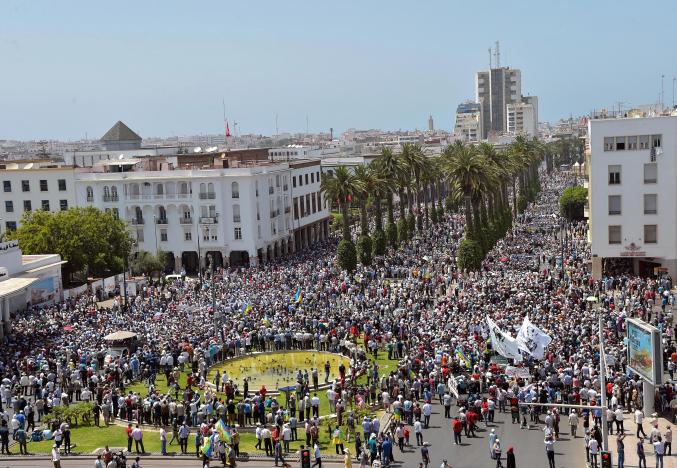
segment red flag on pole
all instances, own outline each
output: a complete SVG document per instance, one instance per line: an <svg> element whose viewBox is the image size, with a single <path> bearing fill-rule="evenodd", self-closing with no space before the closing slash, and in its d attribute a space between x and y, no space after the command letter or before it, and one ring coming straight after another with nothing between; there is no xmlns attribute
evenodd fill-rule
<svg viewBox="0 0 677 468"><path fill-rule="evenodd" d="M230 137L231 136L230 133L229 127L228 120L226 120L226 131L225 135L226 137Z"/></svg>

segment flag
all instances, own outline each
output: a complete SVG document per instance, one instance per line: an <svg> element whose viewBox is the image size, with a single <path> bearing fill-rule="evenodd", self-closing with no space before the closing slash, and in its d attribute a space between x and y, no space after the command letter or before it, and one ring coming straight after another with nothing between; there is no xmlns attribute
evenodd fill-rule
<svg viewBox="0 0 677 468"><path fill-rule="evenodd" d="M206 437L205 435L202 447L202 454L208 458L211 458L213 448L211 442L211 437Z"/></svg>
<svg viewBox="0 0 677 468"><path fill-rule="evenodd" d="M221 441L227 444L231 444L231 435L228 427L223 420L219 418L216 424L216 429L219 435Z"/></svg>
<svg viewBox="0 0 677 468"><path fill-rule="evenodd" d="M250 313L252 309L252 307L251 303L246 303L243 309L243 312L246 314Z"/></svg>
<svg viewBox="0 0 677 468"><path fill-rule="evenodd" d="M549 345L552 340L552 338L533 324L527 315L517 335L517 343L520 349L524 351L536 359L543 359L545 348Z"/></svg>
<svg viewBox="0 0 677 468"><path fill-rule="evenodd" d="M299 303L302 299L302 295L301 288L298 288L294 296L294 301L295 303Z"/></svg>
<svg viewBox="0 0 677 468"><path fill-rule="evenodd" d="M499 354L504 357L512 359L516 361L521 361L521 356L517 340L508 334L503 332L491 318L487 316L486 318L489 329L490 336L493 349Z"/></svg>
<svg viewBox="0 0 677 468"><path fill-rule="evenodd" d="M225 131L226 131L225 135L227 138L231 136L229 128L228 120L226 118L226 127Z"/></svg>
<svg viewBox="0 0 677 468"><path fill-rule="evenodd" d="M464 353L461 349L457 349L456 351L456 355L462 363L464 363L466 367L470 368L471 367L471 363Z"/></svg>

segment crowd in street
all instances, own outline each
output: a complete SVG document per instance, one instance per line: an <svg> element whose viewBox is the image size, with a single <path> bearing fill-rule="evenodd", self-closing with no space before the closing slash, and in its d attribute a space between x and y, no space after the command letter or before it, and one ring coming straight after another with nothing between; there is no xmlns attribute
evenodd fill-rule
<svg viewBox="0 0 677 468"><path fill-rule="evenodd" d="M456 442L471 436L478 423L491 420L495 411L512 412L514 423L525 428L534 423L545 427L544 448L552 467L561 418L582 429L589 459L596 464L601 434L601 410L548 409L547 404L599 404L601 391L607 394L613 428L627 418L643 418L643 382L626 368L625 318L640 317L662 331L666 368L672 380L677 357L672 309L675 300L670 277L641 278L620 270L597 281L592 279L585 223L560 224L557 201L568 179L560 174L543 178L539 199L519 215L510 233L496 244L478 273L460 274L454 261L465 223L461 214L446 214L444 222L431 225L406 244L350 274L338 270L334 262L336 245L334 240L256 268L221 270L200 279L148 284L123 309L121 298L111 307L99 307L88 297L27 311L12 318L13 331L0 346L0 412L11 436L16 436L17 422L25 437L53 407L80 401L95 402L95 421L107 424L117 417L139 426L150 425L179 434L197 426L196 448L204 451L204 439L217 432L215 424L220 418L231 427L255 427L260 450L281 459L293 432L305 426L308 446L318 458L319 404L313 403L314 384L300 378L293 399L273 398L263 389L248 389L245 381L211 381L207 370L215 363L248 352L314 348L346 354L351 364L331 386L331 410L340 419L332 440L338 453L346 453L363 467L378 463L388 465L394 458L393 447L407 445L412 431L426 468L430 457L424 436L435 399L444 407ZM521 365L530 377L506 377L488 342L487 315L502 329L515 334L525 316L552 338L543 359L526 358ZM110 354L104 336L120 329L136 333L142 346L130 357ZM394 422L384 431L375 419L356 420L352 411L362 405L380 406L393 414ZM656 388L655 408L666 414L674 397L674 380ZM600 388L598 314L603 316L604 349L607 363L606 388ZM658 451L671 449L664 426L645 438ZM491 440L492 459L515 466L512 447L503 455L500 440ZM235 432L228 432L229 443L212 446L216 456L223 445L223 456L236 455ZM398 362L385 372L374 362L382 352ZM455 400L448 378L454 375L466 392ZM126 387L140 379L149 391L130 393ZM158 382L169 382L169 390L160 392ZM70 430L61 426L49 428L62 434ZM185 384L181 377L185 370L191 371ZM598 308L586 299L598 297ZM519 403L544 403L540 408ZM343 447L353 443L352 454Z"/></svg>

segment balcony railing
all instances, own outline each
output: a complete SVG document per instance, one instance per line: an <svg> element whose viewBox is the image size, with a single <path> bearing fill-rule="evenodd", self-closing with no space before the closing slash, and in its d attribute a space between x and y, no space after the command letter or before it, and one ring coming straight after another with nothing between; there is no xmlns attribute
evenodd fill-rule
<svg viewBox="0 0 677 468"><path fill-rule="evenodd" d="M274 192L274 187L270 186L269 189L269 194L273 194Z"/></svg>
<svg viewBox="0 0 677 468"><path fill-rule="evenodd" d="M200 224L217 224L218 222L218 218L214 217L201 217L200 220Z"/></svg>
<svg viewBox="0 0 677 468"><path fill-rule="evenodd" d="M286 185L283 185L283 191L287 191L288 189L288 185L284 184Z"/></svg>
<svg viewBox="0 0 677 468"><path fill-rule="evenodd" d="M239 192L233 192L232 194L232 198L237 199L241 198L239 196Z"/></svg>
<svg viewBox="0 0 677 468"><path fill-rule="evenodd" d="M143 218L134 218L131 220L131 224L134 225L143 225L145 222Z"/></svg>
<svg viewBox="0 0 677 468"><path fill-rule="evenodd" d="M159 218L155 220L158 225L166 225L168 224L168 220L165 218Z"/></svg>
<svg viewBox="0 0 677 468"><path fill-rule="evenodd" d="M94 198L93 196L87 196L87 202L93 202Z"/></svg>
<svg viewBox="0 0 677 468"><path fill-rule="evenodd" d="M242 222L241 221L241 217L238 215L234 215L233 218L233 222L238 223Z"/></svg>
<svg viewBox="0 0 677 468"><path fill-rule="evenodd" d="M290 213L291 210L290 207L285 207L284 211L286 215L287 214Z"/></svg>
<svg viewBox="0 0 677 468"><path fill-rule="evenodd" d="M192 224L193 221L192 218L180 218L180 224Z"/></svg>
<svg viewBox="0 0 677 468"><path fill-rule="evenodd" d="M202 199L215 199L215 193L213 192L209 192L207 193L203 192L199 194L199 198Z"/></svg>

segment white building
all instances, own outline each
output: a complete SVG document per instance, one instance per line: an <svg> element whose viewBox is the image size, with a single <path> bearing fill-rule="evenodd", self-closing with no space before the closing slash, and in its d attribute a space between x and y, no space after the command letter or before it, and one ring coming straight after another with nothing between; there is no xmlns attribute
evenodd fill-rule
<svg viewBox="0 0 677 468"><path fill-rule="evenodd" d="M454 134L455 139L468 143L476 143L483 139L483 113L481 104L470 102L464 102L457 107Z"/></svg>
<svg viewBox="0 0 677 468"><path fill-rule="evenodd" d="M61 267L64 262L59 255L23 255L16 240L8 242L0 243L0 339L11 330L10 314L25 307L51 303L60 301L62 292Z"/></svg>
<svg viewBox="0 0 677 468"><path fill-rule="evenodd" d="M538 128L537 111L533 103L522 102L507 105L507 132L516 135L523 135L529 137L533 137L538 135Z"/></svg>
<svg viewBox="0 0 677 468"><path fill-rule="evenodd" d="M615 268L625 268L639 274L646 275L658 272L657 268L665 268L675 278L677 273L677 191L675 182L677 178L677 117L662 116L645 118L592 119L589 123L590 145L586 165L589 169L589 218L593 263L593 274L599 278L605 270L611 271Z"/></svg>

